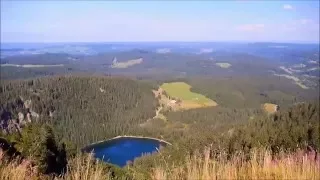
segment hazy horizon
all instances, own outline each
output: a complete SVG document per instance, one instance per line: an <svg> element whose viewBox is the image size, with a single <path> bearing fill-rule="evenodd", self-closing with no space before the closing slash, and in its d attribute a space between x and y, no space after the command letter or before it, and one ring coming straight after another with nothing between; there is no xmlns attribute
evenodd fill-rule
<svg viewBox="0 0 320 180"><path fill-rule="evenodd" d="M286 42L278 41L280 42L274 41L228 41L81 41L75 42L63 41L59 41L53 42L55 41L41 42L35 42L30 41L26 42L0 42L2 44L78 44L82 43L95 44L105 44L109 43L112 44L133 43L233 43L238 44L259 43L265 43L284 44L320 44L320 42L304 42L298 41Z"/></svg>
<svg viewBox="0 0 320 180"><path fill-rule="evenodd" d="M319 2L315 1L192 1L117 1L44 1L1 1L1 43L97 43L148 42L220 42L243 43L266 42L278 43L319 44Z"/></svg>

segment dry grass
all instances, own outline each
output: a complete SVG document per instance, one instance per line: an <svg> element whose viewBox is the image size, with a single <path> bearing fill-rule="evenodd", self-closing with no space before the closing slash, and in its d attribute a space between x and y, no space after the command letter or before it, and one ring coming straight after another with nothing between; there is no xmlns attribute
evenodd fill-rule
<svg viewBox="0 0 320 180"><path fill-rule="evenodd" d="M93 157L91 153L87 155L79 155L70 161L68 167L67 172L63 176L55 177L41 174L37 172L37 168L32 166L26 161L19 163L16 161L12 161L9 163L6 161L0 159L0 180L40 180L44 179L67 180L106 180L111 179L108 173L101 164L97 163L96 162ZM1 153L0 151L0 156L2 157Z"/></svg>
<svg viewBox="0 0 320 180"><path fill-rule="evenodd" d="M307 154L300 152L292 154L287 154L283 153L274 159L273 160L269 150L252 151L250 160L245 160L245 156L241 153L227 160L226 155L222 153L217 157L213 158L210 157L210 149L206 149L203 154L198 154L186 158L184 166L174 167L176 166L168 167L160 167L155 168L151 175L154 180L167 180L171 179L180 180L193 180L200 179L204 180L211 179L320 179L320 164L319 153L316 160L315 152Z"/></svg>
<svg viewBox="0 0 320 180"><path fill-rule="evenodd" d="M111 179L108 172L105 170L101 164L97 163L96 164L97 160L94 160L93 154L86 154L88 155L80 156L80 155L73 159L70 163L68 167L67 173L62 177L56 179L75 180L106 180Z"/></svg>
<svg viewBox="0 0 320 180"><path fill-rule="evenodd" d="M37 173L32 171L32 169L28 166L19 164L16 162L7 163L3 162L0 162L0 180L29 180L38 179L42 179Z"/></svg>
<svg viewBox="0 0 320 180"><path fill-rule="evenodd" d="M289 154L282 153L276 157L272 158L270 151L263 149L252 151L250 159L245 161L246 157L240 153L228 160L225 153L221 153L215 157L210 157L210 149L206 148L202 154L196 153L192 156L187 156L183 166L159 166L153 169L151 173L152 179L159 180L191 180L224 179L309 179L313 180L320 179L320 156L314 152L308 153L301 151L295 153ZM111 178L108 173L101 164L95 162L92 155L80 155L70 161L67 172L63 176L57 177L47 176L37 173L36 167L33 167L25 161L22 163L13 162L7 163L0 158L0 180L16 180L53 179L58 180L62 179L71 180L110 180Z"/></svg>
<svg viewBox="0 0 320 180"><path fill-rule="evenodd" d="M0 147L0 180L24 180L41 179L41 178L38 173L36 167L32 167L30 162L26 160L24 160L21 162L18 161L18 159L10 162L8 162L8 160L4 158L4 153Z"/></svg>

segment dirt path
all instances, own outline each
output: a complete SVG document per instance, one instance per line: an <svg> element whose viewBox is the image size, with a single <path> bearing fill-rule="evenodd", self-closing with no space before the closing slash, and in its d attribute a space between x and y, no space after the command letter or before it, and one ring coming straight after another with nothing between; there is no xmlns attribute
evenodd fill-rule
<svg viewBox="0 0 320 180"><path fill-rule="evenodd" d="M156 114L153 118L154 118L158 117L160 112L162 109L161 105L158 109L157 107Z"/></svg>

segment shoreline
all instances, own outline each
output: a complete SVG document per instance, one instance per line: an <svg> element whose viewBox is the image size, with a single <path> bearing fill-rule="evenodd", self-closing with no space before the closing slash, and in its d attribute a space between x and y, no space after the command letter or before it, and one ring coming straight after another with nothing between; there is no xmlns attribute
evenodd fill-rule
<svg viewBox="0 0 320 180"><path fill-rule="evenodd" d="M137 136L130 136L125 135L121 136L117 136L106 140L102 140L91 144L87 145L80 150L83 150L91 146L93 146L101 143L110 141L122 138L129 138L144 139L155 140L161 143L165 143L167 145L172 145L172 144L164 140L156 138L151 137Z"/></svg>

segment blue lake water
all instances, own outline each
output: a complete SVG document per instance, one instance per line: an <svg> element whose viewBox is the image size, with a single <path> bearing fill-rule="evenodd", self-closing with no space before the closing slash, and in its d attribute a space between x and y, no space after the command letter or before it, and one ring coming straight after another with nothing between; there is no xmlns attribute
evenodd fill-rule
<svg viewBox="0 0 320 180"><path fill-rule="evenodd" d="M162 142L152 139L146 139L130 137L121 137L119 138L110 140L96 144L88 146L83 149L85 152L89 152L93 151L95 157L103 160L106 162L114 164L122 167L126 165L128 161L132 161L136 158L142 156L143 154L156 152L161 146L166 146L166 143Z"/></svg>

